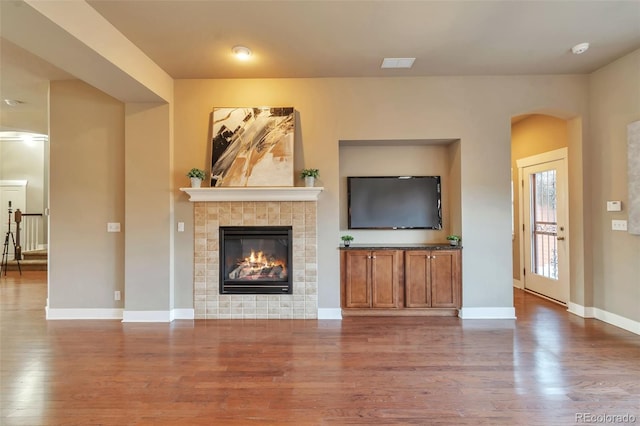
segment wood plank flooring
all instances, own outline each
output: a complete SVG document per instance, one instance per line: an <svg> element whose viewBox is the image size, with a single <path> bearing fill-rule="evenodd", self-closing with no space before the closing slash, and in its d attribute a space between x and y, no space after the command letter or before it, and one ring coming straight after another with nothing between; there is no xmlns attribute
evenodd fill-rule
<svg viewBox="0 0 640 426"><path fill-rule="evenodd" d="M629 415L640 425L640 337L600 321L573 316L559 306L518 290L514 296L518 320L466 320L444 317L350 317L343 320L240 320L176 321L170 324L124 324L118 321L45 321L44 312L46 296L46 272L24 272L22 277L12 272L0 278L1 340L0 425L310 425L567 425L587 423L584 416Z"/></svg>

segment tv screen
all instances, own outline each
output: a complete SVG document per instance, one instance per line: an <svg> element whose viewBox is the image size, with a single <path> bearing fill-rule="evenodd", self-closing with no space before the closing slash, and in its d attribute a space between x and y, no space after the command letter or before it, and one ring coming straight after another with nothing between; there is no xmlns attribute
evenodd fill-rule
<svg viewBox="0 0 640 426"><path fill-rule="evenodd" d="M442 229L440 176L385 176L383 177L348 177L348 229Z"/></svg>

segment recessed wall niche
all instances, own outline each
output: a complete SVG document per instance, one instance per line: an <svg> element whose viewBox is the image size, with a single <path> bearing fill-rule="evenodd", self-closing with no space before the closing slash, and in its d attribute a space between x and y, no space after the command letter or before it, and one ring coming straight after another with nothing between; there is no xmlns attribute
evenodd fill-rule
<svg viewBox="0 0 640 426"><path fill-rule="evenodd" d="M349 233L355 237L354 243L386 243L390 244L425 243L437 243L446 242L445 238L449 233L461 233L460 139L423 139L421 140L340 140L339 145L340 202L340 234ZM443 230L348 230L348 217L347 176L431 176L434 175L442 176L442 206Z"/></svg>

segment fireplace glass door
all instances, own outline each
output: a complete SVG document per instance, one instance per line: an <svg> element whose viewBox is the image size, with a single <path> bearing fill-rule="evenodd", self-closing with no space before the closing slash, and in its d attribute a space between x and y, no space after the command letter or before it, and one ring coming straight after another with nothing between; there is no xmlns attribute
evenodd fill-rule
<svg viewBox="0 0 640 426"><path fill-rule="evenodd" d="M290 263L292 250L292 227L270 226L253 227L220 227L220 294L292 294Z"/></svg>

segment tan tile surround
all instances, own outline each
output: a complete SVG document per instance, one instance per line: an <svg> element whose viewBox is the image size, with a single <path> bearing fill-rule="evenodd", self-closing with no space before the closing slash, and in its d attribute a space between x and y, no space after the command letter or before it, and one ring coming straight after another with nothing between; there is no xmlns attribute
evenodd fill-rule
<svg viewBox="0 0 640 426"><path fill-rule="evenodd" d="M317 301L317 201L259 201L253 202L240 201L236 202L194 202L194 306L196 319L316 319L318 314ZM292 262L293 284L293 295L219 295L219 226L263 226L265 225L293 226L293 258Z"/></svg>

